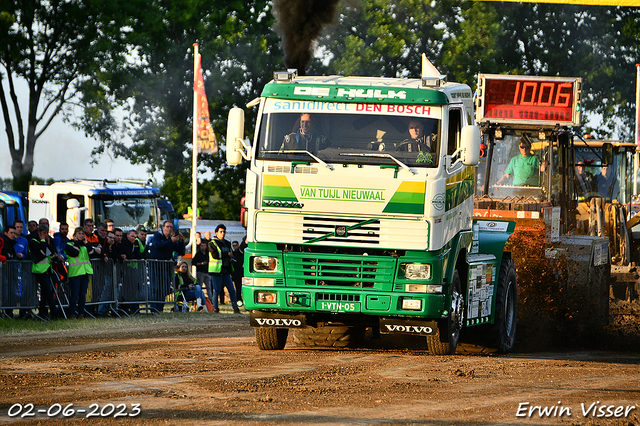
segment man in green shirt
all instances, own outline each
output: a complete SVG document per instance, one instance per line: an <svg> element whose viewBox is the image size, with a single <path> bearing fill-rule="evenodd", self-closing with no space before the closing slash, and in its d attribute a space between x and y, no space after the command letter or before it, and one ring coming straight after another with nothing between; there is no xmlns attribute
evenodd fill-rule
<svg viewBox="0 0 640 426"><path fill-rule="evenodd" d="M520 155L512 158L508 165L504 175L497 181L497 185L501 185L504 180L513 175L513 186L539 186L539 178L540 164L536 156L531 153L531 143L528 139L523 137L520 141L519 145Z"/></svg>

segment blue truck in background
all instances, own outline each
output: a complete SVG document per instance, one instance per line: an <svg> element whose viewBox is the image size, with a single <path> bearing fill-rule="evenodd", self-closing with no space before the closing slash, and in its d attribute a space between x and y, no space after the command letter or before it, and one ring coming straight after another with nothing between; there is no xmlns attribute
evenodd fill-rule
<svg viewBox="0 0 640 426"><path fill-rule="evenodd" d="M26 207L28 203L27 194L23 192L13 191L0 191L0 232L4 232L6 226L13 224L15 220L22 220L25 224L23 231L23 235L27 235L27 225Z"/></svg>

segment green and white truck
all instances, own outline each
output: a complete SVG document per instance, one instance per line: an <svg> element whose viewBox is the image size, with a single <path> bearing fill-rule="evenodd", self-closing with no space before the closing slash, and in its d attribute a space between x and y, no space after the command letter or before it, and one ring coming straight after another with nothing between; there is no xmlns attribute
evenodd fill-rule
<svg viewBox="0 0 640 426"><path fill-rule="evenodd" d="M517 308L517 287L514 263L504 246L515 225L509 221L473 219L473 200L481 137L479 128L474 125L472 90L465 84L448 83L424 57L421 79L376 78L332 76L299 77L291 70L274 73L274 80L265 86L261 96L246 106L259 108L253 145L244 140L244 111L238 107L230 110L227 133L227 162L233 166L247 159L246 195L248 247L244 259L243 299L260 348L266 350L284 349L290 328L294 330L295 343L311 346L336 346L357 345L368 331L373 335L399 333L425 336L432 354L455 354L462 327L478 327L502 353L512 351L515 339ZM411 140L408 130L410 120L423 128L421 140ZM300 131L300 121L312 121L312 132Z"/></svg>

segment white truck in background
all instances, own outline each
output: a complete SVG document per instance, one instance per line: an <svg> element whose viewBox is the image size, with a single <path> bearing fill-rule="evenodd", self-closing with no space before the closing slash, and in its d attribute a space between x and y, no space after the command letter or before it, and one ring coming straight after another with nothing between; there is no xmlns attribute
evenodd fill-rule
<svg viewBox="0 0 640 426"><path fill-rule="evenodd" d="M157 203L160 193L160 189L151 187L151 181L143 182L118 180L111 181L106 180L76 180L59 182L49 185L30 185L28 198L29 202L29 220L37 221L41 218L49 219L51 232L58 232L60 223L65 222L69 224L70 232L77 226L81 226L84 219L91 218L97 224L109 219L114 220L116 226L125 230L132 229L139 225L144 225L147 229L154 230L159 228L160 220L160 214Z"/></svg>

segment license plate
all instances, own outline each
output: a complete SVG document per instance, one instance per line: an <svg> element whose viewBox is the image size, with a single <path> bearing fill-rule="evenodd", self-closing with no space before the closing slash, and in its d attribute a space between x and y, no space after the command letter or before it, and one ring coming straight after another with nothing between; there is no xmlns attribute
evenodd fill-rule
<svg viewBox="0 0 640 426"><path fill-rule="evenodd" d="M321 311L342 312L360 312L360 302L351 302L329 301L317 301L316 304L316 309Z"/></svg>

